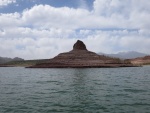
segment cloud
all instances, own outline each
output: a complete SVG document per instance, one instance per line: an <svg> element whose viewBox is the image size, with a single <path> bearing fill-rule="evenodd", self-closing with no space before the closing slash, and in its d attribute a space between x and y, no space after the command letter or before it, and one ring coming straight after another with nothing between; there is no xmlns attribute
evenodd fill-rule
<svg viewBox="0 0 150 113"><path fill-rule="evenodd" d="M76 9L65 7L57 8L47 5L37 5L39 6L34 6L32 9L26 10L23 12L23 14L22 18L25 23L31 25L32 23L32 27L36 27L43 28L43 29L52 27L59 28L63 28L74 29L78 28L81 23L81 27L82 26L82 22L84 19L85 16L86 18L89 14L89 12L87 10L83 9Z"/></svg>
<svg viewBox="0 0 150 113"><path fill-rule="evenodd" d="M117 30L111 31L93 30L95 31L91 30L68 31L66 34L62 32L60 32L61 37L53 37L54 35L52 30L52 32L43 30L42 31L38 30L34 30L27 28L20 28L19 33L17 34L12 35L12 37L16 36L16 35L21 37L9 38L7 38L7 36L4 38L0 38L0 42L3 42L0 46L1 51L0 52L1 55L12 57L18 56L27 59L36 59L47 58L51 58L58 54L58 53L65 52L72 50L72 47L74 43L75 43L77 39L84 41L87 46L88 50L98 52L111 53L123 51L134 50L136 51L148 53L149 52L150 44L149 46L150 40L148 36L147 36L149 32L145 31L135 31ZM65 35L71 35L66 38L62 36ZM55 29L55 32L59 32L59 30ZM7 35L10 33L6 33ZM12 34L11 32L10 35ZM77 36L74 35L76 34Z"/></svg>
<svg viewBox="0 0 150 113"><path fill-rule="evenodd" d="M35 6L31 9L26 10L23 12L23 16L22 18L24 22L28 25L32 25L32 27L37 27L45 29L50 27L70 29L89 28L89 29L94 28L121 28L123 27L128 28L130 24L126 24L124 23L129 23L129 20L126 20L120 15L115 14L108 18L109 17L101 16L102 15L98 16L94 13L96 12L85 10L87 9L76 9L65 7L57 8L47 5L37 5L39 6ZM121 23L117 24L119 20L120 22Z"/></svg>
<svg viewBox="0 0 150 113"><path fill-rule="evenodd" d="M85 7L80 7L76 9L67 7L53 7L49 5L36 5L29 9L26 9L21 12L12 13L4 14L0 14L0 42L4 42L0 46L0 56L4 56L13 57L18 56L27 59L33 59L48 58L53 57L59 53L71 50L73 45L77 39L83 40L86 44L88 49L92 51L99 52L112 53L122 51L126 51L133 50L141 52L150 53L150 50L147 48L150 48L150 32L149 34L150 26L150 11L149 4L148 0L123 0L125 1L117 0L95 0L93 4L93 9L90 11ZM83 6L87 4L85 4L84 0L80 0L83 2Z"/></svg>
<svg viewBox="0 0 150 113"><path fill-rule="evenodd" d="M16 0L1 0L0 3L0 7L10 5L8 4L16 3Z"/></svg>
<svg viewBox="0 0 150 113"><path fill-rule="evenodd" d="M10 13L6 14L0 13L0 28L8 28L17 27L21 24L22 24L21 18L19 13L15 12L16 13Z"/></svg>
<svg viewBox="0 0 150 113"><path fill-rule="evenodd" d="M47 5L37 5L33 7L30 9L24 10L22 20L28 24L33 26L31 27L38 27L43 28L43 29L52 27L59 28L76 29L83 28L87 29L100 28L115 28L132 29L149 28L150 9L148 8L144 8L145 6L149 7L143 3L139 2L135 2L135 0L127 0L123 1L117 0L105 0L107 1L101 0L95 0L94 5L94 9L91 11L84 9L81 8L75 9L67 7L63 7L57 8Z"/></svg>

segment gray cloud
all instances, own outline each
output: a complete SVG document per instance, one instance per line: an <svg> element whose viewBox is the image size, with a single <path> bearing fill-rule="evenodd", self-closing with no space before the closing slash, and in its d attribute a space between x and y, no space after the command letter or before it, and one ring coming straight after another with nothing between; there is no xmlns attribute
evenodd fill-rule
<svg viewBox="0 0 150 113"><path fill-rule="evenodd" d="M150 24L149 20L150 18L150 10L148 0L123 0L125 1L117 0L95 0L94 4L94 8L91 12L85 8L81 8L75 9L67 7L63 7L57 8L47 5L36 5L30 9L26 9L20 13L0 14L0 42L2 42L0 46L0 56L4 56L13 57L17 56L28 59L41 58L48 58L52 57L56 55L60 52L68 51L72 49L73 43L78 39L83 40L87 45L87 49L97 52L102 52L111 53L115 52L133 50L141 52L150 53L149 47L150 40L149 36Z"/></svg>

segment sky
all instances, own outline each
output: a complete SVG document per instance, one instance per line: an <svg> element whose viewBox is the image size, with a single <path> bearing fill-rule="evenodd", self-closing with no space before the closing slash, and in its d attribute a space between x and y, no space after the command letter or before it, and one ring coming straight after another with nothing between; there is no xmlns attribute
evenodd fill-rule
<svg viewBox="0 0 150 113"><path fill-rule="evenodd" d="M150 54L150 4L149 0L0 0L0 57L20 57L26 59L42 59L51 58L55 56L60 53L65 52L72 50L73 44L78 40L82 40L86 45L88 50L96 52L107 53L114 53L126 51L135 51Z"/></svg>

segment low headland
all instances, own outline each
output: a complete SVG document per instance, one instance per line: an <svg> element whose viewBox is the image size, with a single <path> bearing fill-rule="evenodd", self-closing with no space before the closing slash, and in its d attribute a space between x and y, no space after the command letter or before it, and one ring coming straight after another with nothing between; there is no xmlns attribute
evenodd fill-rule
<svg viewBox="0 0 150 113"><path fill-rule="evenodd" d="M133 63L131 64L140 65L150 65L150 56L144 56L146 57L141 57L133 59L129 59L129 62Z"/></svg>
<svg viewBox="0 0 150 113"><path fill-rule="evenodd" d="M26 67L35 65L41 63L47 62L49 59L39 59L35 60L30 60L16 61L11 61L6 63L0 64L0 67Z"/></svg>

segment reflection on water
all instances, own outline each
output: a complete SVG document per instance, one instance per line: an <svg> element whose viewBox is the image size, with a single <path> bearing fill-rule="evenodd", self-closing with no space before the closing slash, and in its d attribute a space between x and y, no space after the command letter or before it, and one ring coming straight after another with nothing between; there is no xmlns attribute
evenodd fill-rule
<svg viewBox="0 0 150 113"><path fill-rule="evenodd" d="M149 72L150 74L150 66L144 66L146 67L124 68L106 68L100 69L102 68L76 69L37 69L13 68L0 68L0 113L25 113L29 112L42 113L40 112L48 113L50 112L55 113L59 112L66 113L97 113L101 112L112 113L112 112L117 113L134 113L132 112L141 113L145 113L150 111L150 77Z"/></svg>

